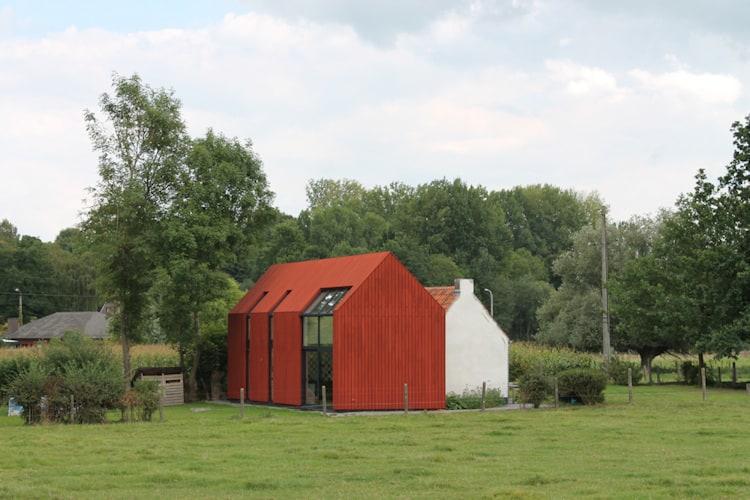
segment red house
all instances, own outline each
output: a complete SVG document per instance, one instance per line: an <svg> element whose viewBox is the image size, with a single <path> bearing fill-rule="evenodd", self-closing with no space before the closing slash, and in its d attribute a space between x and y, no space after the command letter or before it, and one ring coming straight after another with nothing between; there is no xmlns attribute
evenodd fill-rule
<svg viewBox="0 0 750 500"><path fill-rule="evenodd" d="M324 385L327 399L334 410L404 409L404 386L408 388L408 401L410 409L439 409L445 407L445 311L391 252L273 265L266 271L229 314L228 361L228 397L238 400L244 387L246 400L300 406L321 404Z"/></svg>

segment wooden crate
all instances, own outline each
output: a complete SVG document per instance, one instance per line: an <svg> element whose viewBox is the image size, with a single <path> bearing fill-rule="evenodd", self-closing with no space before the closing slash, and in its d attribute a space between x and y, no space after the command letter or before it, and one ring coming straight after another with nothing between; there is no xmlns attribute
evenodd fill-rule
<svg viewBox="0 0 750 500"><path fill-rule="evenodd" d="M178 367L158 367L154 368L138 368L132 380L150 380L157 381L164 397L162 401L163 406L181 405L184 404L184 384L182 370Z"/></svg>

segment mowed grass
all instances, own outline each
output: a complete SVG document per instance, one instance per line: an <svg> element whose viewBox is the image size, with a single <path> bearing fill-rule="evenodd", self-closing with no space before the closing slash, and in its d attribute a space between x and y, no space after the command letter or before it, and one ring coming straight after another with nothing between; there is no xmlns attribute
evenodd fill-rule
<svg viewBox="0 0 750 500"><path fill-rule="evenodd" d="M750 490L750 398L745 391L710 390L704 402L699 387L667 386L635 386L633 404L629 404L627 387L608 388L607 403L601 406L471 412L420 412L324 417L320 413L246 406L243 420L238 406L205 403L164 408L164 422L86 426L23 426L19 417L0 416L0 498L573 498L741 498Z"/></svg>

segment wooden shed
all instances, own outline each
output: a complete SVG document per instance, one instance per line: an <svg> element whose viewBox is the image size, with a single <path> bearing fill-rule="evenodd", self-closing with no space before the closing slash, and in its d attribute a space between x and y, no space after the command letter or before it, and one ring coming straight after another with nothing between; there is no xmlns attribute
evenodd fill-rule
<svg viewBox="0 0 750 500"><path fill-rule="evenodd" d="M158 382L163 395L162 406L184 405L184 396L183 373L181 368L177 367L149 367L145 368L141 367L136 370L133 380L150 380Z"/></svg>
<svg viewBox="0 0 750 500"><path fill-rule="evenodd" d="M228 352L228 397L239 400L242 388L247 400L297 406L321 404L325 385L327 400L334 410L373 410L400 409L404 408L404 386L408 391L408 404L411 409L437 409L445 407L445 311L391 252L361 255L274 265L268 269L229 313Z"/></svg>

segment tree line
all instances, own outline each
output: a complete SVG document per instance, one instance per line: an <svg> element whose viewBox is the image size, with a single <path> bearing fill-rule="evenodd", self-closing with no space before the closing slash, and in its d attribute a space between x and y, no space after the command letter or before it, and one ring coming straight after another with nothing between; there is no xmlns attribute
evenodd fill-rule
<svg viewBox="0 0 750 500"><path fill-rule="evenodd" d="M88 309L107 301L118 305L114 332L123 347L125 372L129 373L128 345L137 341L164 341L176 345L188 374L192 396L225 370L226 312L271 264L387 250L392 251L425 286L449 285L461 277L474 278L477 295L487 306L493 298L495 318L513 340L530 340L594 351L602 349L601 211L606 205L595 193L580 193L547 185L520 186L496 192L457 180L440 179L417 186L395 183L367 188L352 179L318 179L307 182L307 207L295 217L275 209L261 160L249 140L241 141L210 130L201 138L188 137L179 102L172 90L152 89L137 76L113 76L112 92L101 95L98 114L87 110L83 116L95 151L99 153L99 183L91 189L92 203L78 227L66 229L50 244L18 233L8 219L0 223L0 322L17 315L15 287L27 293L29 313L39 318L56 310ZM748 210L749 125L747 120L733 124L735 152L725 174L713 184L699 171L694 191L679 197L673 210L606 224L611 313L612 344L617 350L638 352L647 371L654 356L673 351L736 355L748 341Z"/></svg>

